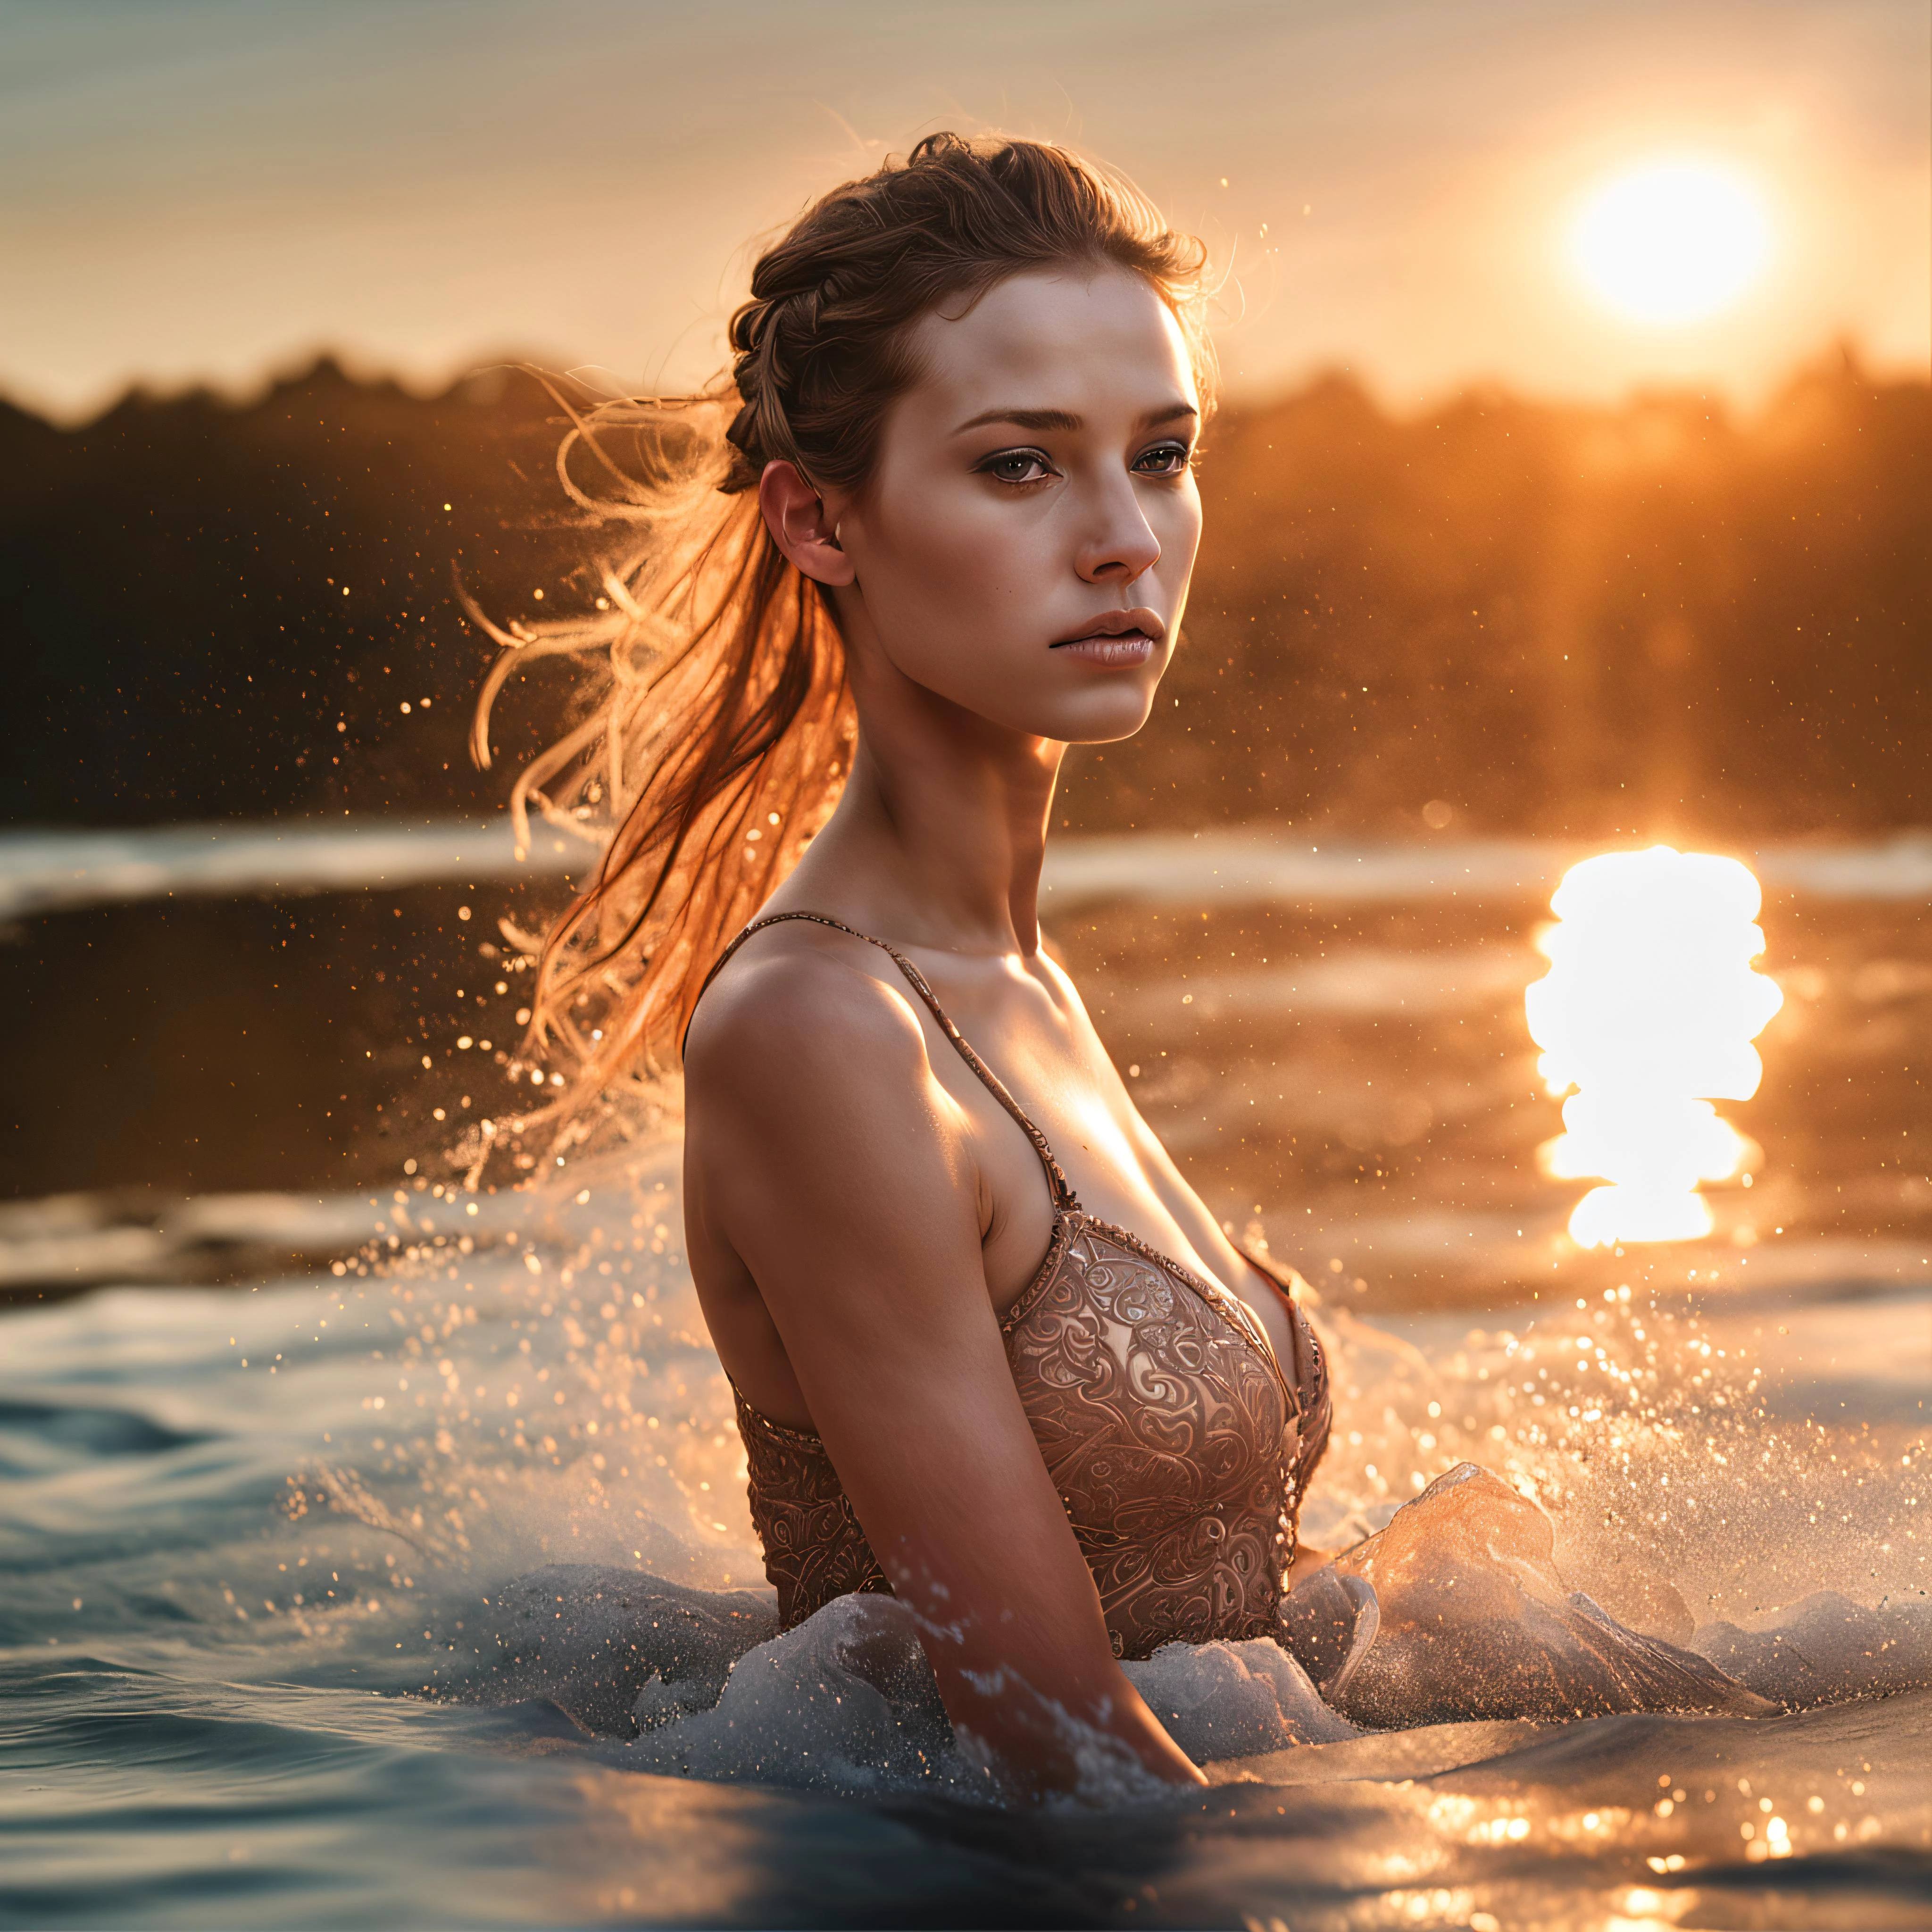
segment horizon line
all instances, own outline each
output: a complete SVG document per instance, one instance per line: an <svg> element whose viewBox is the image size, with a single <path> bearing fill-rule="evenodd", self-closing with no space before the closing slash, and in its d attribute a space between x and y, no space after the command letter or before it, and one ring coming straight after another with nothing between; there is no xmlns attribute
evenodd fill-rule
<svg viewBox="0 0 1932 1932"><path fill-rule="evenodd" d="M1474 373L1414 396L1396 399L1356 363L1340 357L1311 358L1294 376L1226 387L1222 406L1232 413L1258 412L1340 380L1351 384L1387 417L1417 417L1487 395L1532 406L1617 413L1661 400L1697 398L1748 416L1760 413L1796 386L1822 374L1855 373L1874 387L1932 387L1932 360L1888 364L1870 358L1854 331L1840 330L1789 364L1784 375L1748 400L1736 385L1707 377L1660 376L1628 383L1612 398L1516 386L1503 376ZM610 376L604 365L523 355L491 356L428 376L338 346L321 345L298 355L275 360L250 377L227 380L209 373L172 385L136 373L80 408L66 409L0 371L0 405L64 434L83 433L130 405L164 407L201 399L236 415L260 407L278 394L332 374L361 390L394 389L421 404L448 400L470 386L520 375L574 378L580 370ZM583 383L579 386L612 398L685 392Z"/></svg>

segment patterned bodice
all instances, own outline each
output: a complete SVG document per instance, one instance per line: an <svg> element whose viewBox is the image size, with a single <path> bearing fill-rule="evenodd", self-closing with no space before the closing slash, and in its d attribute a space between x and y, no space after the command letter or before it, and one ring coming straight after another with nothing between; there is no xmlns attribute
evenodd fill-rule
<svg viewBox="0 0 1932 1932"><path fill-rule="evenodd" d="M956 1047L1036 1145L1055 1198L1054 1236L1038 1272L1001 1324L1018 1393L1096 1586L1116 1654L1143 1658L1168 1640L1240 1640L1274 1633L1303 1490L1327 1439L1330 1410L1319 1345L1284 1278L1256 1256L1248 1258L1282 1297L1294 1340L1293 1360L1280 1364L1252 1312L1239 1298L1080 1209L1042 1135L953 1028L915 966L881 940L869 940L890 954ZM736 1414L747 1452L751 1510L786 1628L841 1594L890 1589L819 1437L766 1419L739 1396ZM806 919L871 939L820 915L793 913L754 922L740 938L780 918Z"/></svg>

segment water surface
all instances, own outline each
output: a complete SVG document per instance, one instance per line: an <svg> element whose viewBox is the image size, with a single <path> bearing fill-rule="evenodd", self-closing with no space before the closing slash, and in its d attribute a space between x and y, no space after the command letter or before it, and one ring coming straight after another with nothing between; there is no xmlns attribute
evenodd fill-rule
<svg viewBox="0 0 1932 1932"><path fill-rule="evenodd" d="M16 1204L0 1234L14 1280L99 1286L0 1313L0 1894L10 1921L44 1925L862 1924L1541 1928L1894 1927L1932 1924L1932 1641L1922 1517L1932 1316L1932 1198L1919 1140L1932 976L1917 900L1784 892L1766 916L1787 1009L1766 1036L1766 1088L1738 1120L1765 1149L1753 1188L1722 1190L1712 1242L1586 1257L1560 1240L1574 1190L1544 1179L1534 1155L1557 1124L1520 1020L1534 897L1244 897L1202 908L1178 901L1174 863L1151 850L1141 898L1094 897L1052 926L1145 1110L1217 1211L1314 1278L1336 1372L1336 1434L1304 1520L1316 1541L1359 1537L1464 1458L1498 1471L1551 1513L1566 1576L1632 1621L1684 1614L1705 1653L1778 1702L1775 1715L1432 1726L1326 1742L1238 1654L1170 1652L1148 1694L1221 1783L1196 1796L1114 1787L1030 1815L1004 1810L936 1739L916 1699L871 1685L836 1619L758 1652L710 1688L653 1649L634 1608L682 1588L764 1613L727 1391L682 1267L672 1144L549 1196L466 1197L418 1112L418 1172L368 1187L194 1197L138 1214L100 1195ZM157 1284L220 1255L232 1286Z"/></svg>

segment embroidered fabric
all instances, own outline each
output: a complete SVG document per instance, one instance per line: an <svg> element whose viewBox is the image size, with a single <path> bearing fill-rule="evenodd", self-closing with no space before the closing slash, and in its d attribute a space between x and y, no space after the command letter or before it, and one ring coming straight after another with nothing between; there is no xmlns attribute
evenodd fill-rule
<svg viewBox="0 0 1932 1932"><path fill-rule="evenodd" d="M1271 1636L1293 1555L1300 1498L1327 1441L1330 1412L1325 1364L1287 1280L1258 1255L1247 1258L1282 1298L1294 1340L1292 1360L1279 1363L1254 1314L1239 1298L1082 1209L1042 1133L961 1035L914 964L887 944L820 914L776 914L748 926L713 972L754 932L787 920L808 920L878 946L892 958L948 1038L1036 1148L1054 1201L1054 1233L1039 1271L1001 1324L1017 1390L1096 1583L1116 1654L1143 1658L1164 1642ZM737 1421L746 1447L751 1510L786 1628L842 1594L890 1590L820 1438L765 1418L737 1394Z"/></svg>

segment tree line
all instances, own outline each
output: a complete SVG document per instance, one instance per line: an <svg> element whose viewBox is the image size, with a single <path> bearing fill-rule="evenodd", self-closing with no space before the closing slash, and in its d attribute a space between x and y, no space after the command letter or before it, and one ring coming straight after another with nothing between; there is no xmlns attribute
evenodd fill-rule
<svg viewBox="0 0 1932 1932"><path fill-rule="evenodd" d="M1852 833L1928 821L1932 750L1932 389L1875 376L1839 351L1748 415L1690 392L1639 396L1617 407L1564 406L1475 390L1425 412L1390 412L1345 376L1324 376L1274 402L1228 409L1210 427L1201 465L1208 528L1182 646L1149 729L1130 743L1076 754L1060 815L1076 830L1276 820L1392 836L1440 829L1573 835ZM13 648L4 812L14 824L114 824L355 812L482 812L500 802L504 765L556 725L570 700L561 674L505 708L504 760L478 776L462 748L469 704L489 651L462 617L452 573L506 614L536 614L592 592L598 536L556 489L555 406L533 381L499 370L422 398L322 363L246 404L134 394L85 428L64 430L0 404L0 548Z"/></svg>

